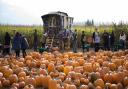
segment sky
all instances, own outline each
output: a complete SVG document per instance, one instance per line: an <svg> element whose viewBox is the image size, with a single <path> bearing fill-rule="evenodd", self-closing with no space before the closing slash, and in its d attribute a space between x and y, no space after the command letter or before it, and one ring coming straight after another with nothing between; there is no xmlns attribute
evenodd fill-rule
<svg viewBox="0 0 128 89"><path fill-rule="evenodd" d="M106 23L114 22L117 23L121 21L126 22L128 22L128 0L0 0L0 24L43 24L41 17L41 16L50 12L59 11L65 12L68 13L69 16L74 17L74 22L83 22L89 19L90 20L94 19L94 22L101 23L103 22Z"/></svg>

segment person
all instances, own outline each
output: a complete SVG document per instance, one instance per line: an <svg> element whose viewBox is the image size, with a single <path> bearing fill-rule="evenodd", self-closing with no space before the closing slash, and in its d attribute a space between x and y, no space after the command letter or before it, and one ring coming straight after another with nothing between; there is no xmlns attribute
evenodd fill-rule
<svg viewBox="0 0 128 89"><path fill-rule="evenodd" d="M124 49L125 48L126 36L124 32L125 31L122 31L119 38L120 44L122 45L122 49Z"/></svg>
<svg viewBox="0 0 128 89"><path fill-rule="evenodd" d="M103 34L103 36L102 34L103 40L104 50L109 50L109 34L105 29Z"/></svg>
<svg viewBox="0 0 128 89"><path fill-rule="evenodd" d="M33 40L34 44L34 51L37 51L38 43L38 39L37 30L35 28L34 35L34 42Z"/></svg>
<svg viewBox="0 0 128 89"><path fill-rule="evenodd" d="M84 31L82 31L81 39L82 49L84 53L84 48L86 39Z"/></svg>
<svg viewBox="0 0 128 89"><path fill-rule="evenodd" d="M8 55L6 54L10 55L10 46L11 38L9 33L7 31L5 34L4 41L5 39L4 46L3 55Z"/></svg>
<svg viewBox="0 0 128 89"><path fill-rule="evenodd" d="M100 36L97 28L95 28L95 32L93 32L93 36L92 36L94 44L95 52L98 52L99 50L100 38Z"/></svg>
<svg viewBox="0 0 128 89"><path fill-rule="evenodd" d="M77 53L77 29L75 29L75 31L73 33L73 52L76 53Z"/></svg>
<svg viewBox="0 0 128 89"><path fill-rule="evenodd" d="M13 39L13 46L12 46L15 51L16 55L16 57L20 57L20 53L21 43L21 37L19 32L16 32L16 33Z"/></svg>
<svg viewBox="0 0 128 89"><path fill-rule="evenodd" d="M42 37L42 48L45 48L47 36L47 32L45 32Z"/></svg>
<svg viewBox="0 0 128 89"><path fill-rule="evenodd" d="M68 44L69 48L71 48L72 44L73 32L70 28L69 33L68 39L69 37Z"/></svg>
<svg viewBox="0 0 128 89"><path fill-rule="evenodd" d="M64 31L62 33L62 41L63 39L62 44L62 51L64 51L65 50L68 39L68 33L66 29L64 29Z"/></svg>
<svg viewBox="0 0 128 89"><path fill-rule="evenodd" d="M30 48L29 47L29 45L26 37L23 35L21 38L21 48L23 56L24 59L27 54L26 53L26 49Z"/></svg>
<svg viewBox="0 0 128 89"><path fill-rule="evenodd" d="M115 38L115 35L113 31L112 31L110 35L110 44L111 50L114 46Z"/></svg>

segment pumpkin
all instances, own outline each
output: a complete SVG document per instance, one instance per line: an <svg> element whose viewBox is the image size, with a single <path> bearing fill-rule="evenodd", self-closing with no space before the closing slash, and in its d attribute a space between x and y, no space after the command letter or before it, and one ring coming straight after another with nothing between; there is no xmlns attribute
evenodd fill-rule
<svg viewBox="0 0 128 89"><path fill-rule="evenodd" d="M44 69L40 68L39 70L39 74L47 75L48 74L46 70L47 69Z"/></svg>
<svg viewBox="0 0 128 89"><path fill-rule="evenodd" d="M128 70L128 60L124 65L127 70Z"/></svg>
<svg viewBox="0 0 128 89"><path fill-rule="evenodd" d="M2 71L1 73L0 71L0 81L2 79L3 75Z"/></svg>
<svg viewBox="0 0 128 89"><path fill-rule="evenodd" d="M22 71L18 73L18 77L24 77L25 79L26 73L23 71Z"/></svg>
<svg viewBox="0 0 128 89"><path fill-rule="evenodd" d="M14 83L10 86L13 87L19 88L19 83Z"/></svg>
<svg viewBox="0 0 128 89"><path fill-rule="evenodd" d="M37 86L38 87L42 86L42 83L44 76L42 75L38 76L35 76L36 87Z"/></svg>
<svg viewBox="0 0 128 89"><path fill-rule="evenodd" d="M79 79L75 79L74 82L74 83L77 87L80 86L80 80Z"/></svg>
<svg viewBox="0 0 128 89"><path fill-rule="evenodd" d="M32 60L33 59L32 56L28 55L26 57L25 55L25 60Z"/></svg>
<svg viewBox="0 0 128 89"><path fill-rule="evenodd" d="M23 89L35 89L33 85L29 84L30 85L26 85Z"/></svg>
<svg viewBox="0 0 128 89"><path fill-rule="evenodd" d="M64 72L66 75L74 68L71 66L65 66L64 68Z"/></svg>
<svg viewBox="0 0 128 89"><path fill-rule="evenodd" d="M19 83L19 88L24 88L25 87L25 83L26 82L22 81L20 82Z"/></svg>
<svg viewBox="0 0 128 89"><path fill-rule="evenodd" d="M128 77L125 77L123 81L124 86L128 86Z"/></svg>
<svg viewBox="0 0 128 89"><path fill-rule="evenodd" d="M94 84L96 87L99 86L103 89L105 84L103 83L105 82L101 79L97 79L94 83Z"/></svg>
<svg viewBox="0 0 128 89"><path fill-rule="evenodd" d="M2 83L4 87L9 87L10 85L10 81L5 79L5 81L4 79Z"/></svg>
<svg viewBox="0 0 128 89"><path fill-rule="evenodd" d="M123 85L120 83L117 84L118 89L124 89Z"/></svg>
<svg viewBox="0 0 128 89"><path fill-rule="evenodd" d="M113 63L109 63L109 65L108 65L110 69L110 70L114 71L116 69L116 65Z"/></svg>
<svg viewBox="0 0 128 89"><path fill-rule="evenodd" d="M48 69L48 72L54 71L55 69L55 65L53 63L49 63L48 67L47 71Z"/></svg>
<svg viewBox="0 0 128 89"><path fill-rule="evenodd" d="M76 89L78 88L74 85L68 85L66 89Z"/></svg>
<svg viewBox="0 0 128 89"><path fill-rule="evenodd" d="M110 89L111 85L111 83L106 83L105 85L105 89Z"/></svg>
<svg viewBox="0 0 128 89"><path fill-rule="evenodd" d="M98 86L94 89L103 89L99 86Z"/></svg>
<svg viewBox="0 0 128 89"><path fill-rule="evenodd" d="M110 89L118 89L117 85L115 84L111 84Z"/></svg>
<svg viewBox="0 0 128 89"><path fill-rule="evenodd" d="M9 68L10 69L5 69L4 73L4 77L8 78L9 76L13 74L13 70Z"/></svg>
<svg viewBox="0 0 128 89"><path fill-rule="evenodd" d="M107 74L104 75L104 81L107 82L111 83L112 81L112 75L107 73Z"/></svg>
<svg viewBox="0 0 128 89"><path fill-rule="evenodd" d="M30 84L31 85L35 86L36 84L36 82L34 78L31 78L29 77L25 79L25 84L28 85Z"/></svg>
<svg viewBox="0 0 128 89"><path fill-rule="evenodd" d="M0 88L4 87L3 86L1 80L0 83Z"/></svg>
<svg viewBox="0 0 128 89"><path fill-rule="evenodd" d="M50 79L49 82L49 89L57 89L57 81L52 79Z"/></svg>
<svg viewBox="0 0 128 89"><path fill-rule="evenodd" d="M83 84L87 85L89 83L89 79L81 78L80 80L81 84Z"/></svg>
<svg viewBox="0 0 128 89"><path fill-rule="evenodd" d="M81 84L80 89L88 89L90 88L86 85L82 85Z"/></svg>
<svg viewBox="0 0 128 89"><path fill-rule="evenodd" d="M85 63L83 68L85 72L93 72L93 70L92 63Z"/></svg>
<svg viewBox="0 0 128 89"><path fill-rule="evenodd" d="M78 59L79 65L82 66L84 65L85 61L84 59Z"/></svg>
<svg viewBox="0 0 128 89"><path fill-rule="evenodd" d="M48 76L44 76L44 78L42 78L42 86L45 86L43 87L48 88L49 82L49 81L51 78L49 75Z"/></svg>
<svg viewBox="0 0 128 89"><path fill-rule="evenodd" d="M13 83L17 83L18 82L18 78L16 74L13 74L9 76L10 83L12 84Z"/></svg>

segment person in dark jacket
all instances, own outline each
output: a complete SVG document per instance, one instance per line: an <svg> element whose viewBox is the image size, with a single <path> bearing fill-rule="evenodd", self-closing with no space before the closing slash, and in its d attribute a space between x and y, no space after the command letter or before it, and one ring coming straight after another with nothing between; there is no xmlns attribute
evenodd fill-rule
<svg viewBox="0 0 128 89"><path fill-rule="evenodd" d="M81 43L83 52L84 52L85 40L86 42L85 34L83 30L82 32L81 39Z"/></svg>
<svg viewBox="0 0 128 89"><path fill-rule="evenodd" d="M75 29L75 31L73 33L73 52L76 53L77 53L77 29Z"/></svg>
<svg viewBox="0 0 128 89"><path fill-rule="evenodd" d="M24 36L22 36L21 39L21 48L24 59L27 54L26 53L26 49L30 48L29 47L29 45L26 37Z"/></svg>
<svg viewBox="0 0 128 89"><path fill-rule="evenodd" d="M113 31L112 31L110 35L110 44L111 50L114 46L115 38L115 35Z"/></svg>
<svg viewBox="0 0 128 89"><path fill-rule="evenodd" d="M17 32L14 37L13 40L13 49L15 50L16 56L16 57L20 57L20 53L21 43L21 37L19 33L20 32Z"/></svg>
<svg viewBox="0 0 128 89"><path fill-rule="evenodd" d="M105 29L103 34L103 36L102 34L103 40L104 50L109 50L109 34Z"/></svg>
<svg viewBox="0 0 128 89"><path fill-rule="evenodd" d="M37 30L35 28L34 35L34 42L33 40L34 44L34 51L37 51L38 43L38 39Z"/></svg>
<svg viewBox="0 0 128 89"><path fill-rule="evenodd" d="M4 46L3 55L8 55L6 54L10 55L10 44L11 38L9 33L7 32L6 31L4 39L5 41Z"/></svg>

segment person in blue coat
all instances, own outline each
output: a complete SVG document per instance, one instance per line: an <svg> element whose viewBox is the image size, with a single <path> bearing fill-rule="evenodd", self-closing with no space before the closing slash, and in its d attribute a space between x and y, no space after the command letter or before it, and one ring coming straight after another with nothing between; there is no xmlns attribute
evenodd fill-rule
<svg viewBox="0 0 128 89"><path fill-rule="evenodd" d="M14 37L13 40L12 44L13 42L12 47L15 51L16 55L16 57L20 57L20 53L21 43L21 37L19 32L17 32Z"/></svg>
<svg viewBox="0 0 128 89"><path fill-rule="evenodd" d="M29 45L26 37L23 35L21 38L21 48L24 59L27 54L26 53L26 49L30 48L29 47Z"/></svg>

